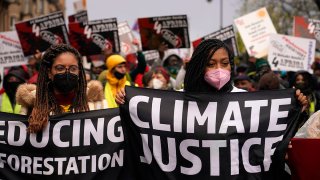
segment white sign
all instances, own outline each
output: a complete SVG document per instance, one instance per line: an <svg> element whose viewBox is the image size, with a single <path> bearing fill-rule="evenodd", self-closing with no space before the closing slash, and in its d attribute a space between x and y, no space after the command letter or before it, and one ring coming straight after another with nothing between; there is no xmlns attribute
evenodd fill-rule
<svg viewBox="0 0 320 180"><path fill-rule="evenodd" d="M275 34L277 33L275 28L265 7L257 10L234 20L235 24L239 31L246 48L249 55L254 57L259 58L266 56L268 52L269 40L270 34Z"/></svg>
<svg viewBox="0 0 320 180"><path fill-rule="evenodd" d="M28 59L24 57L22 50L17 33L15 32L17 31L9 31L7 32L0 32L0 66L3 67L15 66L27 64L28 63Z"/></svg>
<svg viewBox="0 0 320 180"><path fill-rule="evenodd" d="M270 36L270 46L268 56L268 60L271 66L271 70L279 70L294 71L305 70L312 73L311 65L314 60L315 52L316 40L297 37L274 34Z"/></svg>

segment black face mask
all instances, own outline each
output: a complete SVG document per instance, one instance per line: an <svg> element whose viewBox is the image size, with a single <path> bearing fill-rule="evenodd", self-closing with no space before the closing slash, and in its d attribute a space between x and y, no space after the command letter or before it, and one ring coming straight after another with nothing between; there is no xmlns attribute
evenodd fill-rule
<svg viewBox="0 0 320 180"><path fill-rule="evenodd" d="M298 89L300 89L303 94L306 95L310 95L312 92L312 88L311 90L310 86L307 86L303 83L296 83L296 84L295 88Z"/></svg>
<svg viewBox="0 0 320 180"><path fill-rule="evenodd" d="M62 74L58 74L54 75L53 80L53 85L55 89L62 93L68 93L75 89L78 85L78 75L76 75L72 73L64 73Z"/></svg>
<svg viewBox="0 0 320 180"><path fill-rule="evenodd" d="M122 79L125 75L125 74L120 73L116 71L115 70L114 75L118 80Z"/></svg>

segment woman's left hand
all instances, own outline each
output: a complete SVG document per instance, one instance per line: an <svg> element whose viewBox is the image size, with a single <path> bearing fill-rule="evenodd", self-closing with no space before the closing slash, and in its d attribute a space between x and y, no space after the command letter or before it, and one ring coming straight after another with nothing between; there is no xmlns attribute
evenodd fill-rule
<svg viewBox="0 0 320 180"><path fill-rule="evenodd" d="M306 109L309 103L306 96L302 93L301 92L298 88L296 91L296 97L299 102L302 106L301 112L304 112Z"/></svg>

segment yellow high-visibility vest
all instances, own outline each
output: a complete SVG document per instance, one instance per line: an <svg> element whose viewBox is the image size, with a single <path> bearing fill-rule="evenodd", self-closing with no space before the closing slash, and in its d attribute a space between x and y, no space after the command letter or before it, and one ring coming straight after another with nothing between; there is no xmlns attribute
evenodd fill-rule
<svg viewBox="0 0 320 180"><path fill-rule="evenodd" d="M2 96L1 110L0 111L3 112L18 114L20 114L21 109L21 105L17 104L16 104L14 108L13 108L9 98L7 94L5 92Z"/></svg>
<svg viewBox="0 0 320 180"><path fill-rule="evenodd" d="M113 95L110 84L107 82L105 86L105 91L104 89L105 97L106 101L107 99L108 108L114 108L118 107L118 105L115 101L115 97ZM126 81L125 85L131 86L130 85L132 84L128 81Z"/></svg>

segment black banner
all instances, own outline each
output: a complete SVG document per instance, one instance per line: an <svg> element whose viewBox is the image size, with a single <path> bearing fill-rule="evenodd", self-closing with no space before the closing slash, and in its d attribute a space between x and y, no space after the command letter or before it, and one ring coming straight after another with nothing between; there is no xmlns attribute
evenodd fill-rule
<svg viewBox="0 0 320 180"><path fill-rule="evenodd" d="M108 19L98 20L86 22L81 22L69 23L69 37L71 45L77 49L81 54L86 56L95 55L101 54L104 49L109 49L116 53L120 52L120 44L119 40L117 22L116 18L112 18Z"/></svg>
<svg viewBox="0 0 320 180"><path fill-rule="evenodd" d="M218 39L226 43L233 52L234 54L234 56L238 56L239 53L238 52L236 40L234 30L232 25L230 25L220 30L205 36L192 42L193 43L193 47L196 48L201 42L202 41L208 39Z"/></svg>
<svg viewBox="0 0 320 180"><path fill-rule="evenodd" d="M288 90L247 93L211 94L193 94L177 92L126 87L126 103L120 107L121 116L125 139L127 164L134 179L172 180L179 179L187 180L192 179L225 179L267 179L280 179L284 169L284 159L287 146L297 126L300 109L297 105L293 89Z"/></svg>
<svg viewBox="0 0 320 180"><path fill-rule="evenodd" d="M189 48L190 46L187 16L185 15L178 15L176 16L166 16L146 18L139 18L138 21L142 45L142 49L145 51L150 50L157 50L162 42L168 43L168 48L174 49L175 48Z"/></svg>
<svg viewBox="0 0 320 180"><path fill-rule="evenodd" d="M27 56L35 54L37 49L42 52L54 44L58 44L62 43L69 44L68 35L63 14L62 12L58 12L47 15L39 17L26 21L20 22L15 25L23 51L24 55Z"/></svg>
<svg viewBox="0 0 320 180"><path fill-rule="evenodd" d="M42 133L34 134L30 134L26 132L27 120L26 116L17 115L4 113L0 113L0 179L10 180L43 179L77 179L81 180L96 179L110 179L112 180L124 178L128 173L123 172L124 158L123 133L118 109L107 109L109 110L92 111L84 113L68 114L57 116L52 116L47 127Z"/></svg>

